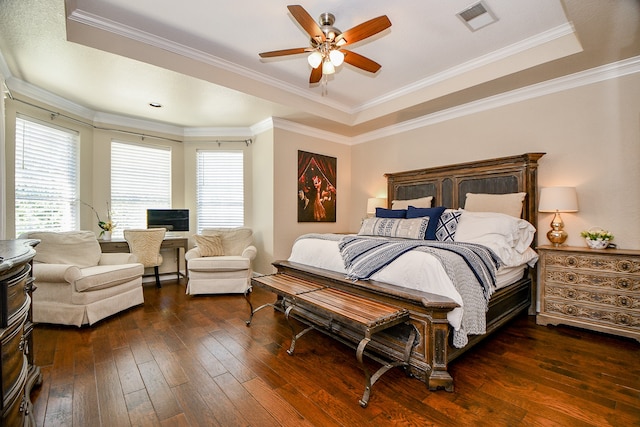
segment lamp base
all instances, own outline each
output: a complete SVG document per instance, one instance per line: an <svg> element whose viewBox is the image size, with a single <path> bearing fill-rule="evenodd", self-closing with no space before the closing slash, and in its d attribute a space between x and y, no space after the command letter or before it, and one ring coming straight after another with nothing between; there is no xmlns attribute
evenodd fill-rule
<svg viewBox="0 0 640 427"><path fill-rule="evenodd" d="M552 229L547 232L547 237L550 242L555 246L560 246L567 240L568 234L563 230L564 224L561 217L559 212L556 212L550 224Z"/></svg>
<svg viewBox="0 0 640 427"><path fill-rule="evenodd" d="M552 246L559 246L563 244L566 240L568 236L568 234L563 230L552 230L554 229L547 231L547 237L549 241L554 245Z"/></svg>

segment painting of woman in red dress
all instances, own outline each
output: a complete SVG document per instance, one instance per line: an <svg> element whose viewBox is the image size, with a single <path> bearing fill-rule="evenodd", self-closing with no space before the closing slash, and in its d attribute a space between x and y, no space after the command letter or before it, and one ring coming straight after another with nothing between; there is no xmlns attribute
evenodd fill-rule
<svg viewBox="0 0 640 427"><path fill-rule="evenodd" d="M336 222L336 173L337 159L333 157L310 153L298 150L298 222Z"/></svg>

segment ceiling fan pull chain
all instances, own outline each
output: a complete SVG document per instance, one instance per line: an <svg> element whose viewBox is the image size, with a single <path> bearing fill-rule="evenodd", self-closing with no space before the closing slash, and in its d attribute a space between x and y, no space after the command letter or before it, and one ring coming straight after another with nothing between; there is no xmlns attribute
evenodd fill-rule
<svg viewBox="0 0 640 427"><path fill-rule="evenodd" d="M322 96L324 96L328 95L328 94L327 75L323 75L321 85L322 92Z"/></svg>

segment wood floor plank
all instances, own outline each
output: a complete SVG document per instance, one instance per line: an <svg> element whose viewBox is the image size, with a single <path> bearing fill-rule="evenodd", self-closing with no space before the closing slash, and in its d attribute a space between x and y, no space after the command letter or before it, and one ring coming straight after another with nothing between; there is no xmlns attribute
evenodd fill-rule
<svg viewBox="0 0 640 427"><path fill-rule="evenodd" d="M78 426L96 426L100 424L100 414L98 400L98 390L95 373L93 372L86 372L81 375L77 375L73 384L73 425Z"/></svg>
<svg viewBox="0 0 640 427"><path fill-rule="evenodd" d="M199 362L191 356L191 353L186 349L175 353L176 360L182 367L191 380L188 385L203 401L212 412L219 423L224 426L229 425L246 425L248 424L243 415L228 398L213 379L209 376L203 373L203 369Z"/></svg>
<svg viewBox="0 0 640 427"><path fill-rule="evenodd" d="M314 425L307 420L279 395L270 388L258 377L243 383L243 387L257 400L261 403L264 408L277 420L284 426L298 426L302 427L307 426L311 427Z"/></svg>
<svg viewBox="0 0 640 427"><path fill-rule="evenodd" d="M243 383L255 377L255 374L246 366L232 354L219 342L210 334L202 340L203 345L221 362L228 372L229 372L237 378L239 382Z"/></svg>
<svg viewBox="0 0 640 427"><path fill-rule="evenodd" d="M247 426L247 422L237 423L233 423L225 422L225 424L220 423L214 413L209 407L205 401L193 387L189 384L183 384L173 388L173 392L177 400L183 409L187 421L190 426L215 427ZM218 416L224 415L218 412Z"/></svg>
<svg viewBox="0 0 640 427"><path fill-rule="evenodd" d="M233 404L234 406L252 426L273 427L281 425L265 408L261 402L257 400L239 383L235 377L229 373L226 373L213 378L216 383Z"/></svg>
<svg viewBox="0 0 640 427"><path fill-rule="evenodd" d="M127 409L119 379L117 368L114 361L109 361L96 364L96 383L99 385L98 390L98 402L100 410L100 417L102 425L107 426L126 426L130 425Z"/></svg>
<svg viewBox="0 0 640 427"><path fill-rule="evenodd" d="M429 391L425 384L395 368L387 372L374 384L367 409L358 405L364 389L364 375L355 357L355 350L314 330L299 340L293 356L287 355L292 333L282 313L267 307L256 314L247 328L248 304L242 295L213 295L193 297L184 293L185 282L173 280L157 289L152 281L143 287L145 303L83 328L49 325L34 326L34 360L41 368L43 383L32 391L33 411L37 426L182 426L205 425L272 427L296 425L335 426L521 426L640 426L640 344L632 340L564 326L538 326L534 318L524 315L511 322L491 337L449 365L454 379L454 392ZM274 295L257 288L250 295L255 305L274 301ZM373 373L380 364L365 357L365 362ZM293 320L297 332L303 325Z"/></svg>
<svg viewBox="0 0 640 427"><path fill-rule="evenodd" d="M123 394L127 395L127 394L144 389L145 385L140 374L139 370L132 352L129 347L122 347L115 350L114 353L114 357L120 381Z"/></svg>
<svg viewBox="0 0 640 427"><path fill-rule="evenodd" d="M68 425L72 425L73 421L73 394L74 390L73 383L66 383L51 387L48 396L48 402L44 422L44 426L50 426L54 427Z"/></svg>
<svg viewBox="0 0 640 427"><path fill-rule="evenodd" d="M151 401L159 418L161 421L174 416L182 412L182 411L163 375L161 370L155 361L150 361L139 365L140 373Z"/></svg>
<svg viewBox="0 0 640 427"><path fill-rule="evenodd" d="M132 426L149 427L159 426L161 425L153 406L145 389L141 389L125 395L125 400L129 417Z"/></svg>

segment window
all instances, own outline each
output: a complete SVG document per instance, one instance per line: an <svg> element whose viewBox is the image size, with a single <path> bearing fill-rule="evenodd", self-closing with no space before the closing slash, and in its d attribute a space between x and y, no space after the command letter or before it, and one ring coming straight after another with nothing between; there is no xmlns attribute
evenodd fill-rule
<svg viewBox="0 0 640 427"><path fill-rule="evenodd" d="M112 141L111 146L111 199L112 219L116 225L113 233L113 237L122 237L124 228L146 228L146 209L151 208L171 208L171 153L170 148Z"/></svg>
<svg viewBox="0 0 640 427"><path fill-rule="evenodd" d="M244 196L243 173L243 151L217 151L197 150L197 228L200 233L203 228L216 227L236 227L244 225Z"/></svg>
<svg viewBox="0 0 640 427"><path fill-rule="evenodd" d="M79 137L77 132L19 116L16 120L15 163L15 228L16 236L28 231L67 231L79 229L78 153L79 149Z"/></svg>

